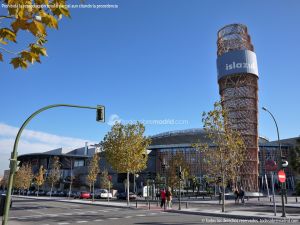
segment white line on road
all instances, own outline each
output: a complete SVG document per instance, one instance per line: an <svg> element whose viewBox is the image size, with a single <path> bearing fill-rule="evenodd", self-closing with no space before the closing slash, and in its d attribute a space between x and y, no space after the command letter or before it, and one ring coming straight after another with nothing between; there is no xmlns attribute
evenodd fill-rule
<svg viewBox="0 0 300 225"><path fill-rule="evenodd" d="M86 211L86 213L90 213L94 214L98 213L95 211Z"/></svg>
<svg viewBox="0 0 300 225"><path fill-rule="evenodd" d="M139 217L143 217L147 215L144 214L139 214L135 216Z"/></svg>
<svg viewBox="0 0 300 225"><path fill-rule="evenodd" d="M70 216L74 214L71 213L59 213L62 215Z"/></svg>
<svg viewBox="0 0 300 225"><path fill-rule="evenodd" d="M110 220L116 220L121 218L106 218Z"/></svg>
<svg viewBox="0 0 300 225"><path fill-rule="evenodd" d="M123 218L132 218L132 216L126 216Z"/></svg>
<svg viewBox="0 0 300 225"><path fill-rule="evenodd" d="M67 222L62 222L58 223L58 225L65 225L70 223Z"/></svg>
<svg viewBox="0 0 300 225"><path fill-rule="evenodd" d="M104 220L101 219L97 219L92 221L96 222L100 222Z"/></svg>
<svg viewBox="0 0 300 225"><path fill-rule="evenodd" d="M100 212L109 212L106 210L97 210Z"/></svg>
<svg viewBox="0 0 300 225"><path fill-rule="evenodd" d="M89 221L76 221L76 223L87 223Z"/></svg>

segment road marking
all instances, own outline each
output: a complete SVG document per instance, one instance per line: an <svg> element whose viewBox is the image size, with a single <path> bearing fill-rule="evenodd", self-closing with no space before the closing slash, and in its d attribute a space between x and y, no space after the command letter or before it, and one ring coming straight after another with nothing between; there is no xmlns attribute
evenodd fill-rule
<svg viewBox="0 0 300 225"><path fill-rule="evenodd" d="M61 215L64 215L69 216L74 214L71 213L61 213Z"/></svg>
<svg viewBox="0 0 300 225"><path fill-rule="evenodd" d="M62 222L58 223L58 225L65 225L70 223L67 222Z"/></svg>
<svg viewBox="0 0 300 225"><path fill-rule="evenodd" d="M94 211L86 211L86 213L90 213L94 214L98 212Z"/></svg>
<svg viewBox="0 0 300 225"><path fill-rule="evenodd" d="M150 215L157 215L157 213L150 213Z"/></svg>
<svg viewBox="0 0 300 225"><path fill-rule="evenodd" d="M85 223L89 221L87 221L76 221L76 223Z"/></svg>
<svg viewBox="0 0 300 225"><path fill-rule="evenodd" d="M104 220L101 219L97 219L92 221L96 222L100 222Z"/></svg>
<svg viewBox="0 0 300 225"><path fill-rule="evenodd" d="M132 216L126 216L123 218L132 218Z"/></svg>
<svg viewBox="0 0 300 225"><path fill-rule="evenodd" d="M97 210L100 212L109 212L106 210Z"/></svg>
<svg viewBox="0 0 300 225"><path fill-rule="evenodd" d="M139 217L143 217L147 215L144 214L139 214L135 216Z"/></svg>
<svg viewBox="0 0 300 225"><path fill-rule="evenodd" d="M121 218L106 218L110 220L116 220Z"/></svg>

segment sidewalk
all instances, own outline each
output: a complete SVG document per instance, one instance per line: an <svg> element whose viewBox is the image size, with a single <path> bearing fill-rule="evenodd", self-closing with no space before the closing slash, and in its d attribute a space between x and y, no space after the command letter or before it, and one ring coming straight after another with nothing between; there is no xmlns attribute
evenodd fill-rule
<svg viewBox="0 0 300 225"><path fill-rule="evenodd" d="M213 201L197 203L199 204L203 203L206 204L219 205L213 209L201 209L193 206L192 208L185 208L185 201L182 202L182 209L178 211L177 206L172 209L167 209L166 212L173 213L180 213L198 215L213 217L220 217L229 219L246 220L258 220L262 221L265 220L269 220L285 222L300 222L300 204L287 204L291 207L299 209L299 212L294 214L287 214L287 218L282 218L279 211L275 217L273 212L263 212L247 211L246 208L248 206L258 204L254 202L250 204L248 202L245 204L245 210L232 210L222 213L221 208L218 201L212 200ZM22 196L12 196L15 198L39 199L42 200L55 201L73 203L81 204L105 206L109 207L128 208L127 203L125 202L121 202L109 201L111 202L103 201L95 201L95 202L83 200L75 199L65 199L53 197L51 199L48 197ZM133 209L148 209L148 205L144 202L139 202L131 201L129 207ZM151 202L150 210L162 210L155 202ZM234 204L234 201L228 200L227 199L226 204ZM277 207L281 207L280 206L277 202ZM178 202L175 200L174 204Z"/></svg>

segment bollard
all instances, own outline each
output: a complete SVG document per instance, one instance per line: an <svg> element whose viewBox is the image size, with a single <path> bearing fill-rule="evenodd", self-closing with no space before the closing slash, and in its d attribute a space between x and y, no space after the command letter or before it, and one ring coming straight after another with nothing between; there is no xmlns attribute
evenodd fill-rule
<svg viewBox="0 0 300 225"><path fill-rule="evenodd" d="M296 204L298 201L298 199L296 195Z"/></svg>
<svg viewBox="0 0 300 225"><path fill-rule="evenodd" d="M271 201L271 196L270 198L270 203Z"/></svg>
<svg viewBox="0 0 300 225"><path fill-rule="evenodd" d="M150 209L151 202L149 200L149 211Z"/></svg>
<svg viewBox="0 0 300 225"><path fill-rule="evenodd" d="M138 208L137 199L136 201L136 208Z"/></svg>
<svg viewBox="0 0 300 225"><path fill-rule="evenodd" d="M186 210L188 207L188 202L186 202Z"/></svg>
<svg viewBox="0 0 300 225"><path fill-rule="evenodd" d="M258 201L260 201L260 197L258 197Z"/></svg>
<svg viewBox="0 0 300 225"><path fill-rule="evenodd" d="M159 201L157 199L157 208L159 205Z"/></svg>

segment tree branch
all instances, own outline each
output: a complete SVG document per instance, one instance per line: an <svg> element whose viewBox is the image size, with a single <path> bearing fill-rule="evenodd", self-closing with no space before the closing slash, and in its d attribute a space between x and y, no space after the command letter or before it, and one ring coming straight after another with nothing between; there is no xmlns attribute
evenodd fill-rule
<svg viewBox="0 0 300 225"><path fill-rule="evenodd" d="M8 50L2 47L0 47L0 50L5 51L6 53L15 54L13 55L18 55L19 53L11 51Z"/></svg>
<svg viewBox="0 0 300 225"><path fill-rule="evenodd" d="M10 16L4 16L0 15L0 20L3 19L14 19L16 17Z"/></svg>

